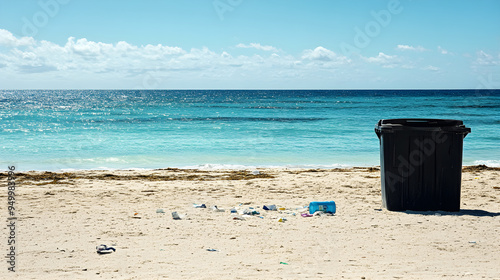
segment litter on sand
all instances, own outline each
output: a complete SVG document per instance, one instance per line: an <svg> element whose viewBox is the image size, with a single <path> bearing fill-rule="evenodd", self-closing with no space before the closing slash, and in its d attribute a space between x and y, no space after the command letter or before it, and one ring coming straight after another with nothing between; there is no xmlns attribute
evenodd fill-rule
<svg viewBox="0 0 500 280"><path fill-rule="evenodd" d="M224 209L220 209L216 206L214 205L212 208L214 212L225 212L225 210Z"/></svg>
<svg viewBox="0 0 500 280"><path fill-rule="evenodd" d="M243 212L244 215L259 215L260 213L258 211L250 209L245 209Z"/></svg>
<svg viewBox="0 0 500 280"><path fill-rule="evenodd" d="M141 216L139 216L139 213L135 212L133 216L131 217L137 219L141 219Z"/></svg>
<svg viewBox="0 0 500 280"><path fill-rule="evenodd" d="M264 210L271 211L277 211L277 209L276 205L264 205L262 209Z"/></svg>
<svg viewBox="0 0 500 280"><path fill-rule="evenodd" d="M108 254L116 251L116 249L112 247L107 247L106 245L102 244L98 246L96 246L96 250L98 254Z"/></svg>
<svg viewBox="0 0 500 280"><path fill-rule="evenodd" d="M334 201L321 201L323 202L313 201L315 202L310 202L309 207L309 214L313 214L316 212L330 213L335 214L336 210L336 205Z"/></svg>
<svg viewBox="0 0 500 280"><path fill-rule="evenodd" d="M207 208L205 204L193 204L193 207L196 208Z"/></svg>
<svg viewBox="0 0 500 280"><path fill-rule="evenodd" d="M233 218L231 219L236 220L245 220L245 218L241 216L233 216Z"/></svg>
<svg viewBox="0 0 500 280"><path fill-rule="evenodd" d="M177 212L172 212L172 216L174 220L180 220L181 219Z"/></svg>

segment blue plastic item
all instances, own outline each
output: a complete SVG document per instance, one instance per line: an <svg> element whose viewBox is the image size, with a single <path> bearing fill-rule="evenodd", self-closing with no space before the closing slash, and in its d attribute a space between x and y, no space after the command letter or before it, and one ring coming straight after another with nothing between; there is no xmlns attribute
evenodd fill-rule
<svg viewBox="0 0 500 280"><path fill-rule="evenodd" d="M316 202L310 202L309 207L309 213L312 214L313 214L318 211L335 214L336 210L336 205L334 201L328 201L318 202L314 201Z"/></svg>

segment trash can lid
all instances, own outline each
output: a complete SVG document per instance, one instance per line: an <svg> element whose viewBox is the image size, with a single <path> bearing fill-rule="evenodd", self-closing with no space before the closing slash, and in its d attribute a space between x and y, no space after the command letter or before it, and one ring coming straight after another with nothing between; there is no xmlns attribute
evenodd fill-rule
<svg viewBox="0 0 500 280"><path fill-rule="evenodd" d="M413 118L409 119L381 119L377 124L375 129L379 132L385 131L400 130L434 130L449 131L465 133L465 134L470 133L471 129L464 126L463 121L459 120L445 119L430 119Z"/></svg>

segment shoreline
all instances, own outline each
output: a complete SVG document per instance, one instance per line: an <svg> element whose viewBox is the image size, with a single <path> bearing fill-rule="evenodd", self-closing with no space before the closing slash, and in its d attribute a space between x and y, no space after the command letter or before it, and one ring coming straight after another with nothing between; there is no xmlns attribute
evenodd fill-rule
<svg viewBox="0 0 500 280"><path fill-rule="evenodd" d="M128 168L118 169L114 168L98 169L100 168L92 169L73 169L47 170L15 170L15 172L19 174L40 172L57 173L66 173L91 172L118 172L122 171L139 172L162 171L204 172L237 172L259 170L293 171L294 170L302 171L307 170L317 170L317 172L334 171L362 170L364 169L372 171L375 169L380 172L380 165L368 166L347 166L345 167L335 167L331 168L313 167L275 167L243 166L236 168L203 168L181 167L150 168ZM500 167L493 166L489 166L482 164L476 165L462 165L462 172L466 172L488 170L496 171L500 170ZM0 171L0 177L5 172L7 172L7 170ZM12 167L16 165L8 165Z"/></svg>
<svg viewBox="0 0 500 280"><path fill-rule="evenodd" d="M266 178L266 177L247 173L255 171L272 173L281 172L294 172L298 173L309 172L348 172L355 171L376 172L380 172L380 166L365 167L357 166L352 167L338 168L289 168L283 167L277 168L269 167L262 167L235 169L208 169L186 168L177 168L169 167L165 168L145 169L128 168L122 169L73 169L54 171L44 170L14 171L17 177L21 176L29 176L33 179L43 179L52 174L56 174L58 180L62 180L66 175L69 179L74 178L74 174L84 173L125 172L139 173L162 172L201 173L199 174L216 173L227 174L222 176L235 175L232 180L245 179ZM468 166L462 166L462 173L466 172L495 171L500 171L500 167L491 167L484 165L470 165ZM0 172L0 178L7 176L7 170ZM105 175L95 177L97 180L99 177L113 179L112 176ZM168 182L173 178L164 177ZM158 181L162 179L161 176L154 179ZM146 177L138 177L134 179L143 179ZM31 174L38 174L37 176L29 175ZM185 178L181 176L177 179Z"/></svg>

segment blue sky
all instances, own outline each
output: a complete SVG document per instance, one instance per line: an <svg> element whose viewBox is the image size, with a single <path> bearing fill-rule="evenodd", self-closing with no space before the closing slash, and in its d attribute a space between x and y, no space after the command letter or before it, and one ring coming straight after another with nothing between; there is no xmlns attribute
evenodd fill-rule
<svg viewBox="0 0 500 280"><path fill-rule="evenodd" d="M283 0L159 0L153 1L67 0L12 1L0 0L0 89L7 89L230 89L340 89L487 88L500 88L500 1L492 0L461 1L401 0L319 0L315 1Z"/></svg>

